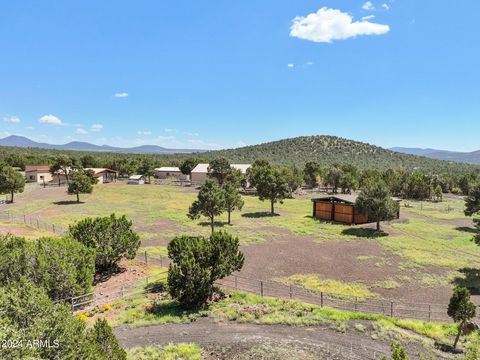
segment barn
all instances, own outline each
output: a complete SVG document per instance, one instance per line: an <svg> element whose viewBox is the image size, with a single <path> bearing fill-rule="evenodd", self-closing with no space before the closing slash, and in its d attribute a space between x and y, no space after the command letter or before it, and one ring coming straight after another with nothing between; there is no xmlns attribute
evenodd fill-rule
<svg viewBox="0 0 480 360"><path fill-rule="evenodd" d="M194 184L200 185L204 184L209 177L208 169L209 165L210 164L203 163L199 164L192 170L191 175L191 182ZM245 175L247 171L251 166L250 164L231 164L231 167L239 170Z"/></svg>
<svg viewBox="0 0 480 360"><path fill-rule="evenodd" d="M357 211L355 205L358 195L345 195L327 195L323 197L312 199L313 207L313 217L317 219L333 221L348 224L362 224L369 223L368 216ZM396 218L400 218L400 213L398 213ZM400 201L400 199L392 198L396 201Z"/></svg>
<svg viewBox="0 0 480 360"><path fill-rule="evenodd" d="M189 180L189 176L188 175L184 175L178 167L161 167L155 169L155 176L159 179L168 179L172 178L178 180L185 181Z"/></svg>

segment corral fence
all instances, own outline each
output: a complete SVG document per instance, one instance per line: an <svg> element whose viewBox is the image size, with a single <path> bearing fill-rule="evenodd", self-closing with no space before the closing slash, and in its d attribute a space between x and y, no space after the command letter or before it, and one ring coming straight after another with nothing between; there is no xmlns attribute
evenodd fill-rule
<svg viewBox="0 0 480 360"><path fill-rule="evenodd" d="M42 231L52 232L55 234L64 234L68 231L66 228L56 225L52 223L46 222L37 217L32 216L24 214L14 214L10 212L0 212L0 221L5 221L18 224L23 224Z"/></svg>
<svg viewBox="0 0 480 360"><path fill-rule="evenodd" d="M296 300L311 304L347 311L364 313L402 319L412 319L428 321L452 322L452 319L447 315L448 304L431 303L427 303L398 299L386 299L378 297L367 297L353 296L342 294L326 292L315 292L296 285L290 285L278 282L267 280L261 280L248 276L236 274L218 281L217 285L231 290L235 290L247 292L261 296ZM169 265L170 259L163 257L150 257L147 252L142 252L138 254L137 259L165 267ZM477 321L480 321L480 316L477 314Z"/></svg>

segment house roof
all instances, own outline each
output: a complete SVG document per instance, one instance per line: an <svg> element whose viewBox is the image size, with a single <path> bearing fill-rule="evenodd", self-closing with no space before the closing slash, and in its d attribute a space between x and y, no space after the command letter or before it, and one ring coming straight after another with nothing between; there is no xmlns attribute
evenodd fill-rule
<svg viewBox="0 0 480 360"><path fill-rule="evenodd" d="M312 202L323 201L327 201L331 202L333 201L342 202L350 204L355 204L359 194L337 194L335 195L326 195L318 198L312 199ZM401 201L402 199L394 197L392 197L392 200L397 201Z"/></svg>
<svg viewBox="0 0 480 360"><path fill-rule="evenodd" d="M117 171L107 168L85 168L85 170L93 170L98 176L98 174L107 173L118 173Z"/></svg>
<svg viewBox="0 0 480 360"><path fill-rule="evenodd" d="M208 173L208 170L209 164L201 163L203 164L198 164L192 171L192 173ZM231 167L237 169L238 169L244 174L246 173L247 169L251 167L251 165L249 164L231 164Z"/></svg>
<svg viewBox="0 0 480 360"><path fill-rule="evenodd" d="M177 167L159 167L161 168L156 168L155 171L160 172L160 171L171 172L181 172L181 170Z"/></svg>
<svg viewBox="0 0 480 360"><path fill-rule="evenodd" d="M41 164L43 165L25 165L26 171L26 172L35 171L44 171L49 172L49 168L50 169L49 165L45 165Z"/></svg>

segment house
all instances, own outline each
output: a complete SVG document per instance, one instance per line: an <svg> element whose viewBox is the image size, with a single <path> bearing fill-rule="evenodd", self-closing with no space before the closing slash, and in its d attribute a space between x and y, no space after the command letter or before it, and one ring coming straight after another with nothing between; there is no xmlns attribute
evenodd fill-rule
<svg viewBox="0 0 480 360"><path fill-rule="evenodd" d="M194 184L198 184L200 185L205 183L208 178L208 170L209 164L207 164L201 163L203 164L199 164L192 170L191 175L191 182ZM250 164L231 164L232 169L233 168L238 169L245 175L247 171L251 166Z"/></svg>
<svg viewBox="0 0 480 360"><path fill-rule="evenodd" d="M50 172L50 168L49 165L45 165L44 164L40 165L25 165L25 174L26 182L34 182L43 184L52 181L52 176Z"/></svg>
<svg viewBox="0 0 480 360"><path fill-rule="evenodd" d="M173 178L177 180L186 181L190 180L188 175L184 175L178 167L161 167L155 169L155 177L159 179L166 179Z"/></svg>
<svg viewBox="0 0 480 360"><path fill-rule="evenodd" d="M353 224L353 225L369 223L368 215L358 212L355 205L358 197L356 194L346 195L327 195L320 198L312 199L313 207L313 217L317 219L334 221L347 224ZM395 201L399 202L402 200L397 198L391 198ZM396 218L400 218L400 212L399 211Z"/></svg>
<svg viewBox="0 0 480 360"><path fill-rule="evenodd" d="M134 175L130 176L127 182L127 184L141 185L145 184L145 177L142 175Z"/></svg>
<svg viewBox="0 0 480 360"><path fill-rule="evenodd" d="M115 182L118 177L118 171L106 168L86 168L83 170L92 170L95 174L99 181L100 182L104 183Z"/></svg>

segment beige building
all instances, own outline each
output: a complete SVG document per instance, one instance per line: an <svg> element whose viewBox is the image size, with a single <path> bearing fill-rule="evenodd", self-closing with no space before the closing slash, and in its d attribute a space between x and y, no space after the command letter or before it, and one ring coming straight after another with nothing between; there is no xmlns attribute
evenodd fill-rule
<svg viewBox="0 0 480 360"><path fill-rule="evenodd" d="M184 175L178 167L161 167L155 169L155 177L159 179L168 179L173 178L177 180L180 180L185 181L189 180L189 176L188 175Z"/></svg>
<svg viewBox="0 0 480 360"><path fill-rule="evenodd" d="M43 184L52 181L52 176L50 173L49 169L50 169L49 165L26 165L25 168L25 174L26 182L34 182Z"/></svg>
<svg viewBox="0 0 480 360"><path fill-rule="evenodd" d="M209 164L199 164L192 170L191 175L191 181L193 184L197 184L199 185L204 184L209 177L208 176L208 168ZM245 175L247 171L251 166L250 164L231 164L231 167L239 170Z"/></svg>

